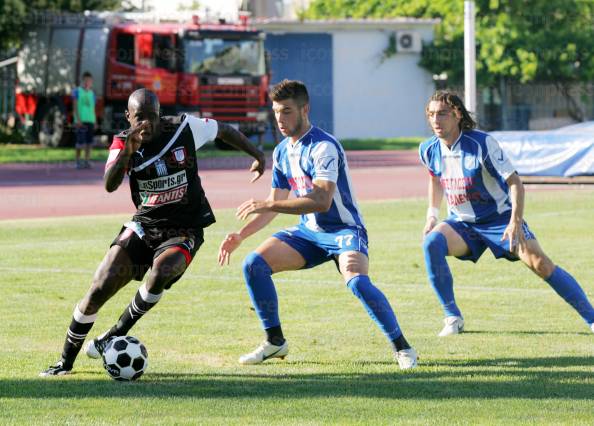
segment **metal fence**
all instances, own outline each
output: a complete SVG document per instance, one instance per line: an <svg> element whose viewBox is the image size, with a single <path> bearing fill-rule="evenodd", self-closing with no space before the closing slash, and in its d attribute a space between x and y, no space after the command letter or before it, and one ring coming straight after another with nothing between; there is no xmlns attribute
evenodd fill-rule
<svg viewBox="0 0 594 426"><path fill-rule="evenodd" d="M480 128L486 130L543 130L556 128L576 122L573 116L577 111L583 121L594 120L594 84L574 84L565 94L560 88L553 84L509 84L503 89L499 88L479 87L477 91L477 107L476 116ZM451 88L463 97L464 87Z"/></svg>

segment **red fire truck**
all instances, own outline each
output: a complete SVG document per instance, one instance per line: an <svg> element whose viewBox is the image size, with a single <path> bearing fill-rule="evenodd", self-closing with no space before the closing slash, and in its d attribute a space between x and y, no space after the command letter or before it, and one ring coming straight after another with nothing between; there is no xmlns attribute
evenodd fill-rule
<svg viewBox="0 0 594 426"><path fill-rule="evenodd" d="M33 134L41 144L57 146L67 143L71 136L71 94L86 70L92 73L97 100L98 130L105 134L113 134L127 127L124 115L128 95L136 89L144 87L156 92L160 100L163 114L175 114L185 112L230 123L248 135L262 135L266 129L269 116L267 93L269 83L264 48L264 34L250 27L244 18L237 25L220 21L216 23L201 23L194 15L189 22L146 22L126 15L104 14L87 16L56 15L28 30L17 62L16 112L33 124Z"/></svg>

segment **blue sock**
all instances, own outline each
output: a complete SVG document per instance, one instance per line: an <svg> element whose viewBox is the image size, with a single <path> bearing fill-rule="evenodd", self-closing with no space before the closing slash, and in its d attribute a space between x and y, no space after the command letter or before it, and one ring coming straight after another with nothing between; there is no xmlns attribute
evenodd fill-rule
<svg viewBox="0 0 594 426"><path fill-rule="evenodd" d="M243 273L251 300L264 329L280 326L280 322L278 314L278 301L276 291L271 277L272 273L271 268L259 254L253 252L246 257L243 264Z"/></svg>
<svg viewBox="0 0 594 426"><path fill-rule="evenodd" d="M376 323L387 338L392 341L403 335L400 329L395 315L388 301L382 292L372 284L367 275L359 275L350 279L347 284L355 296L360 300L370 316Z"/></svg>
<svg viewBox="0 0 594 426"><path fill-rule="evenodd" d="M446 237L442 234L438 232L431 232L425 238L423 246L426 268L429 281L437 295L446 316L462 316L460 311L456 304L453 289L453 280L446 258L448 250Z"/></svg>
<svg viewBox="0 0 594 426"><path fill-rule="evenodd" d="M586 323L590 324L594 323L594 309L592 306L583 290L574 278L568 273L557 265L550 277L545 280L556 292L560 296L579 313Z"/></svg>

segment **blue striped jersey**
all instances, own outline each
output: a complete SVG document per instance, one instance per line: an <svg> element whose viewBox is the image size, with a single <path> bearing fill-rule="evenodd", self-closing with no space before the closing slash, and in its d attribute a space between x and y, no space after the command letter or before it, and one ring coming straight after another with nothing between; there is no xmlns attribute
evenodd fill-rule
<svg viewBox="0 0 594 426"><path fill-rule="evenodd" d="M511 202L508 193L509 189L506 180L516 171L510 161L495 139L485 132L474 130L463 130L454 144L449 148L435 136L422 143L419 149L420 160L428 168L431 175L439 177L447 202L450 217L455 220L476 223L488 222L511 210Z"/></svg>
<svg viewBox="0 0 594 426"><path fill-rule="evenodd" d="M315 232L329 232L345 226L352 226L364 228L363 218L357 205L349 172L346 156L342 147L335 137L313 125L309 131L293 144L287 137L275 148L273 155L272 188L278 188L292 190L297 198L312 192L314 180L322 180L334 182L336 186L331 206L328 212L301 215L301 224Z"/></svg>

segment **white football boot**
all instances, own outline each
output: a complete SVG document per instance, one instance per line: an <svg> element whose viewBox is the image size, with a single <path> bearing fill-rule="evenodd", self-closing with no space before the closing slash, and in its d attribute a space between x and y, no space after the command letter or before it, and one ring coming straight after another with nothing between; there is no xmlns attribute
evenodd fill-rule
<svg viewBox="0 0 594 426"><path fill-rule="evenodd" d="M464 321L462 317L458 316L449 316L444 319L444 327L438 335L438 336L443 337L458 334L462 332L464 328Z"/></svg>
<svg viewBox="0 0 594 426"><path fill-rule="evenodd" d="M592 323L591 325L591 329L594 333L594 323Z"/></svg>
<svg viewBox="0 0 594 426"><path fill-rule="evenodd" d="M55 364L49 367L45 370L39 373L39 377L47 377L67 375L71 374L71 370L72 366L70 369L66 369L62 360L60 360Z"/></svg>
<svg viewBox="0 0 594 426"><path fill-rule="evenodd" d="M84 350L85 354L90 358L94 359L98 359L102 357L102 354L107 344L110 339L102 339L108 333L106 332L96 338L91 340L86 343Z"/></svg>
<svg viewBox="0 0 594 426"><path fill-rule="evenodd" d="M259 347L252 352L247 354L242 355L239 359L239 363L245 365L252 365L259 364L263 362L268 359L277 358L284 359L288 353L288 343L286 340L282 345L278 346L274 345L267 341L264 341Z"/></svg>
<svg viewBox="0 0 594 426"><path fill-rule="evenodd" d="M417 367L417 362L418 358L417 353L413 347L408 349L404 349L394 353L399 366L401 370L413 369L413 368Z"/></svg>

